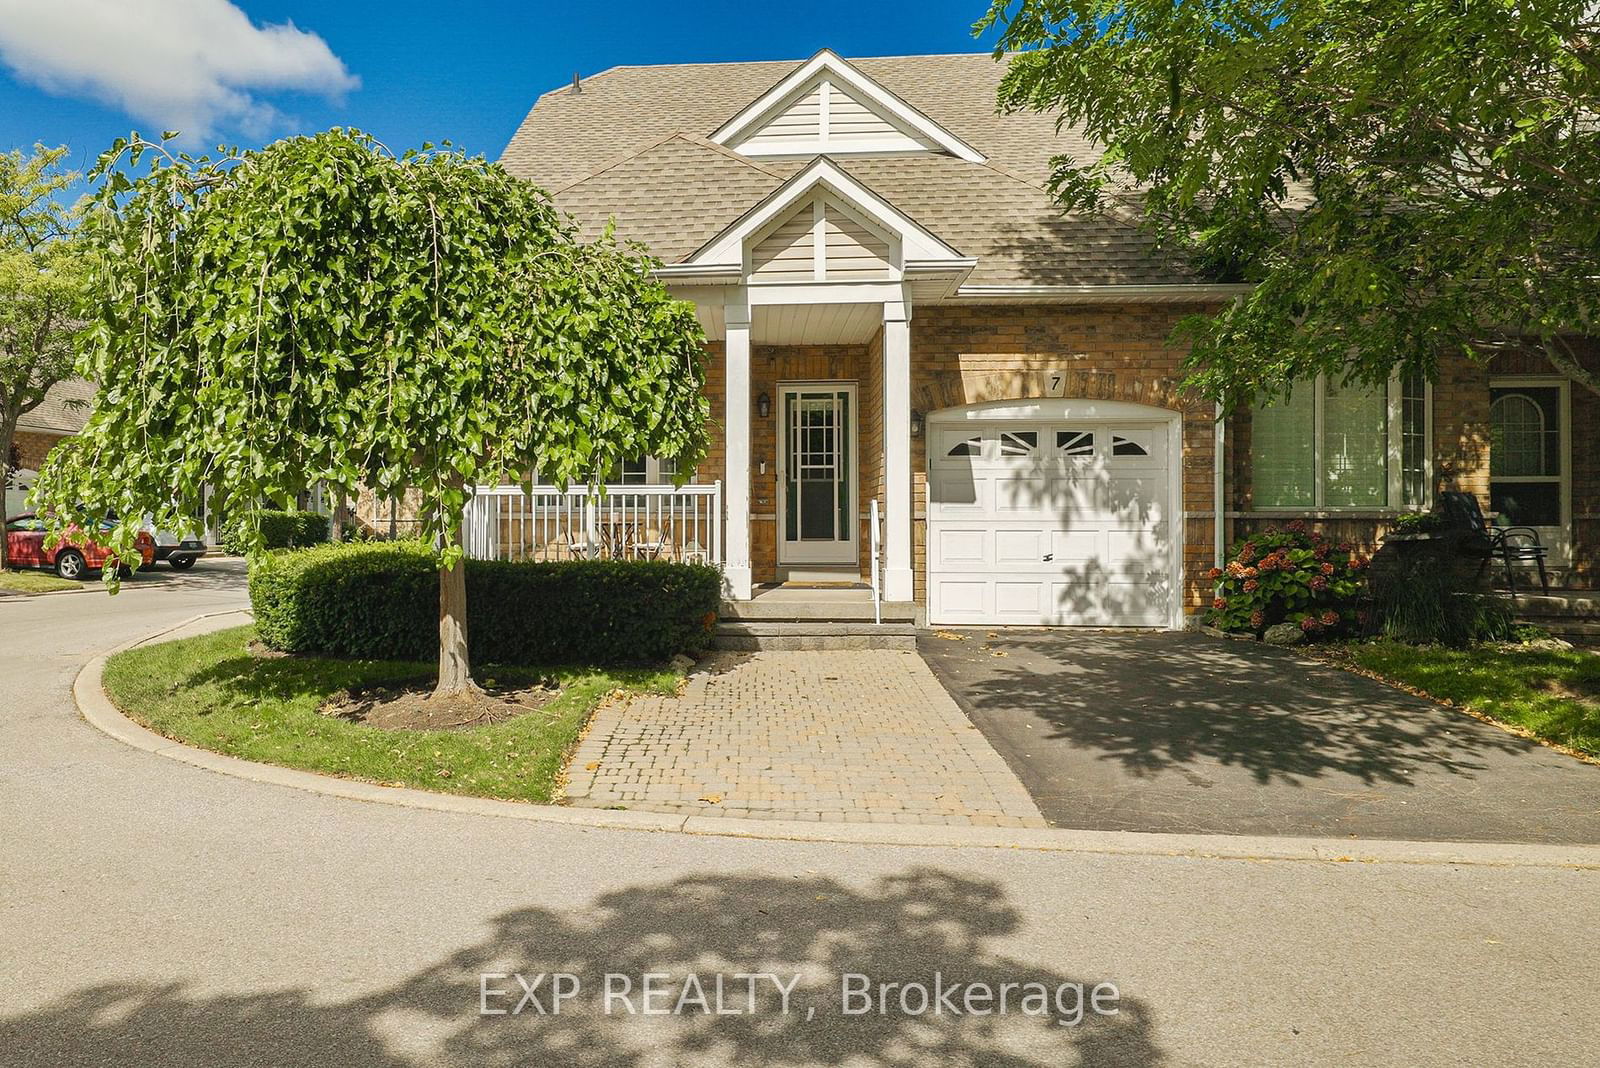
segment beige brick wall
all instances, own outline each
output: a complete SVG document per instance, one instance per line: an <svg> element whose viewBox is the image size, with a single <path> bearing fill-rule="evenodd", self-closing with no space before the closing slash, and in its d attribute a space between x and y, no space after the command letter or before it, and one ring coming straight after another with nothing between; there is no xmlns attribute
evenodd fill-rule
<svg viewBox="0 0 1600 1068"><path fill-rule="evenodd" d="M24 430L17 430L12 441L19 467L24 469L35 470L39 469L49 451L67 435L56 435Z"/></svg>

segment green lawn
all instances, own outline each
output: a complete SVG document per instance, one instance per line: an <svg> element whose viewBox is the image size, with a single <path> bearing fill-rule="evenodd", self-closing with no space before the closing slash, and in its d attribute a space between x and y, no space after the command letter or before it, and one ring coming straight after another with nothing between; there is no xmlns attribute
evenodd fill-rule
<svg viewBox="0 0 1600 1068"><path fill-rule="evenodd" d="M1510 725L1523 728L1540 738L1594 756L1600 756L1600 655L1580 650L1547 650L1490 645L1461 649L1410 646L1393 642L1382 641L1349 646L1347 652L1356 666Z"/></svg>
<svg viewBox="0 0 1600 1068"><path fill-rule="evenodd" d="M430 666L414 663L303 658L262 659L245 652L253 628L245 627L129 650L110 658L104 676L107 695L135 720L164 735L203 748L251 760L389 784L399 784L444 792L539 802L549 802L564 755L576 739L591 709L613 689L672 693L680 676L667 670L603 671L591 668L496 668L479 673L502 684L551 676L561 682L562 694L539 711L495 724L455 731L381 730L318 714L317 709L332 694L350 687L423 679Z"/></svg>
<svg viewBox="0 0 1600 1068"><path fill-rule="evenodd" d="M27 570L2 570L0 574L0 591L27 593L41 593L80 589L84 586L80 581L64 579L48 572Z"/></svg>

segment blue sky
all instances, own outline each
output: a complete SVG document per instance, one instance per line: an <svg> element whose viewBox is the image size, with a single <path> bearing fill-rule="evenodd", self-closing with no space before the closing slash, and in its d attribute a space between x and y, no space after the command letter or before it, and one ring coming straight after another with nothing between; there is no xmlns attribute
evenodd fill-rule
<svg viewBox="0 0 1600 1068"><path fill-rule="evenodd" d="M0 0L0 151L43 143L69 145L74 166L83 169L118 135L183 127L194 148L224 143L257 144L275 137L347 124L367 129L395 149L446 139L495 158L539 93L617 64L803 58L825 46L849 56L985 51L969 29L985 8L984 0L887 0L796 4L725 0L713 2L440 2L436 0L54 0Z"/></svg>

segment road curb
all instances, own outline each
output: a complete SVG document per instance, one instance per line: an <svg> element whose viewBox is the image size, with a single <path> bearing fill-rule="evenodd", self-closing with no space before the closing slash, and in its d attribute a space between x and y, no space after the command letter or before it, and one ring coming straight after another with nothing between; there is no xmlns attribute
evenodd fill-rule
<svg viewBox="0 0 1600 1068"><path fill-rule="evenodd" d="M460 796L375 784L253 762L196 748L155 733L129 719L105 695L102 678L106 660L119 651L147 644L202 622L211 630L223 628L222 619L244 614L235 610L199 614L171 627L115 647L88 660L74 681L73 694L80 713L91 726L133 748L239 779L357 801L417 809L538 822L582 828L660 832L751 839L911 847L1010 849L1028 851L1258 861L1600 869L1600 846L1394 841L999 828L805 822L566 807Z"/></svg>

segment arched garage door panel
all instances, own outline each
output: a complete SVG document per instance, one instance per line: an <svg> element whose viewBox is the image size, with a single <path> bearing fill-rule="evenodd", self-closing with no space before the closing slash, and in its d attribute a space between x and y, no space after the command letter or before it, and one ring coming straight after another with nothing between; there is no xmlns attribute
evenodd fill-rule
<svg viewBox="0 0 1600 1068"><path fill-rule="evenodd" d="M1170 432L1167 424L1123 422L1027 422L1008 420L933 425L929 433L928 546L929 620L934 623L1118 626L1168 626L1172 620L1175 516L1170 515Z"/></svg>

